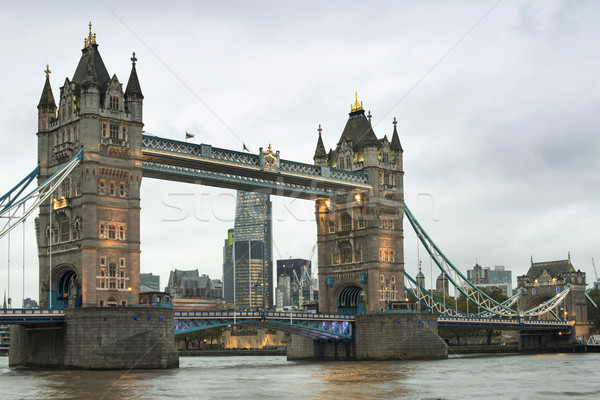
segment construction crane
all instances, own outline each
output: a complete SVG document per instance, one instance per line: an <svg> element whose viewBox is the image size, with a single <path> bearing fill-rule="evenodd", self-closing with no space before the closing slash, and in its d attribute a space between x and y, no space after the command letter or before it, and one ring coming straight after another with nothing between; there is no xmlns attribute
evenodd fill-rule
<svg viewBox="0 0 600 400"><path fill-rule="evenodd" d="M298 307L300 308L302 305L304 299L303 298L303 281L299 279L297 274L295 270L292 270L295 280L298 291Z"/></svg>

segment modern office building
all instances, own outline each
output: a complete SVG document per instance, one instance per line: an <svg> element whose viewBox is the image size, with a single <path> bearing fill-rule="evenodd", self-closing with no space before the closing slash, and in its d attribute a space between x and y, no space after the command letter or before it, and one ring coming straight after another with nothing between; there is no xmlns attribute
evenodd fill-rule
<svg viewBox="0 0 600 400"><path fill-rule="evenodd" d="M140 276L140 284L156 291L160 291L160 276L158 275L154 275L151 273L141 273Z"/></svg>
<svg viewBox="0 0 600 400"><path fill-rule="evenodd" d="M224 241L223 252L223 297L226 303L233 304L234 302L234 291L233 262L233 243L234 229L228 229L227 237Z"/></svg>
<svg viewBox="0 0 600 400"><path fill-rule="evenodd" d="M269 194L239 191L237 195L233 241L234 271L233 270L235 308L242 309L273 308L273 273L272 250L272 205Z"/></svg>
<svg viewBox="0 0 600 400"><path fill-rule="evenodd" d="M500 289L505 296L510 297L512 294L512 272L505 269L505 266L495 266L493 270L488 267L483 267L476 263L472 270L467 270L467 279L477 286L488 288L496 287Z"/></svg>
<svg viewBox="0 0 600 400"><path fill-rule="evenodd" d="M318 300L318 290L315 289L311 260L299 258L292 258L283 260L277 260L277 274L279 283L281 277L288 277L290 286L289 290L290 294L290 299L282 299L286 305L290 305L294 307L302 307L305 303Z"/></svg>

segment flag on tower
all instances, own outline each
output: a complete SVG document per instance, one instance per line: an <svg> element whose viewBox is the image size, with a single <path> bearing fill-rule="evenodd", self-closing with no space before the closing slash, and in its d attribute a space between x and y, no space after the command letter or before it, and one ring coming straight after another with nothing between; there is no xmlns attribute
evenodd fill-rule
<svg viewBox="0 0 600 400"><path fill-rule="evenodd" d="M187 132L186 130L185 134L186 136L186 140L194 137L196 135Z"/></svg>

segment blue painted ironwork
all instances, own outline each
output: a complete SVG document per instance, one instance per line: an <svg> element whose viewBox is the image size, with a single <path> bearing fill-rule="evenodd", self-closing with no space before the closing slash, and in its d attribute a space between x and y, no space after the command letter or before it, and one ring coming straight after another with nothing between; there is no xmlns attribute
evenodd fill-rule
<svg viewBox="0 0 600 400"><path fill-rule="evenodd" d="M263 162L266 153L259 155L217 148L204 144L193 144L147 135L142 136L142 154L144 175L152 178L198 182L205 184L244 190L261 189L268 189L275 194L311 199L330 197L337 191L367 191L371 189L367 175L363 173L332 169L326 166L318 166L291 161L278 159L276 168L269 168ZM269 157L276 157L272 153Z"/></svg>
<svg viewBox="0 0 600 400"><path fill-rule="evenodd" d="M36 210L54 191L79 163L83 156L83 147L73 158L43 183L25 195L21 196L25 188L23 186L18 192L20 198L14 197L11 200L9 192L1 198L10 200L0 211L0 218L7 220L0 230L0 239L4 236ZM28 181L29 183L33 180L36 169L20 182ZM21 206L23 206L22 214L18 214ZM26 203L32 199L31 205L26 206ZM19 186L18 184L12 191Z"/></svg>
<svg viewBox="0 0 600 400"><path fill-rule="evenodd" d="M514 330L546 330L550 329L563 330L572 328L572 323L568 321L533 320L529 320L522 318L481 318L483 317L475 318L453 317L446 316L438 318L438 326L442 327L465 328L497 329Z"/></svg>
<svg viewBox="0 0 600 400"><path fill-rule="evenodd" d="M57 323L64 322L64 310L48 309L13 309L9 308L7 309L0 309L0 324L18 324L41 323Z"/></svg>
<svg viewBox="0 0 600 400"><path fill-rule="evenodd" d="M183 311L174 313L175 334L222 326L242 324L266 328L271 328L317 339L351 340L353 336L353 325L354 317L346 315L315 314L297 313L271 312L204 312Z"/></svg>

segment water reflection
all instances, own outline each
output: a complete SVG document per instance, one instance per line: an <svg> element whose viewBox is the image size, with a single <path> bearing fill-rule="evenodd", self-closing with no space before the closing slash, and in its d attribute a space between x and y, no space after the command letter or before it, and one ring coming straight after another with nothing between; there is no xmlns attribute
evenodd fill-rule
<svg viewBox="0 0 600 400"><path fill-rule="evenodd" d="M362 399L368 398L372 399L409 398L414 399L415 394L399 383L406 380L407 373L411 369L396 362L367 362L330 363L322 364L320 371L315 372L314 376L331 398Z"/></svg>

